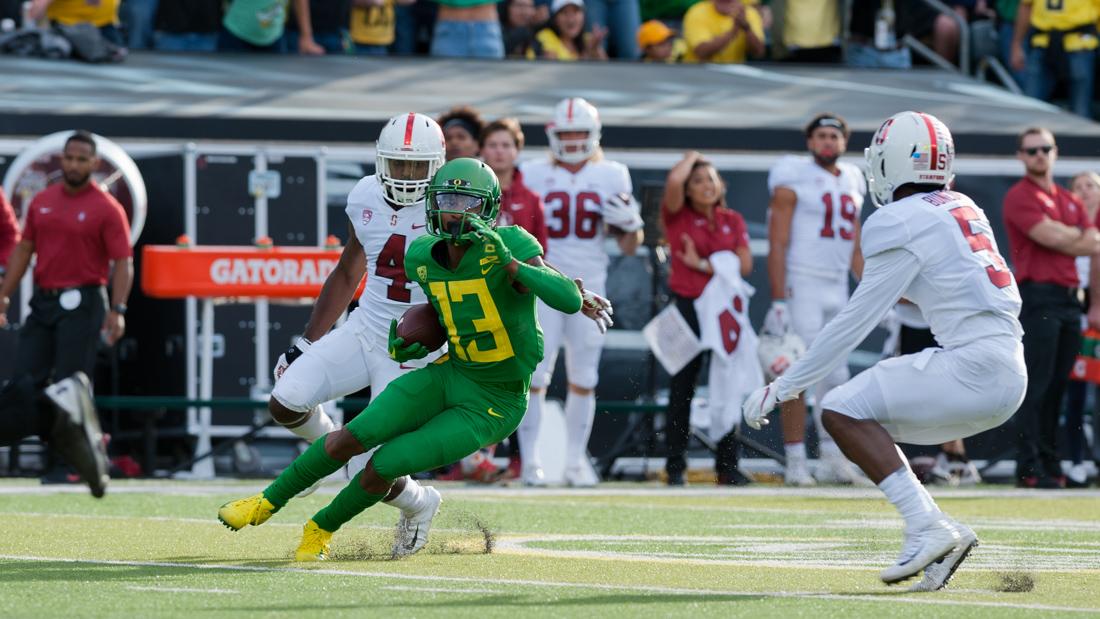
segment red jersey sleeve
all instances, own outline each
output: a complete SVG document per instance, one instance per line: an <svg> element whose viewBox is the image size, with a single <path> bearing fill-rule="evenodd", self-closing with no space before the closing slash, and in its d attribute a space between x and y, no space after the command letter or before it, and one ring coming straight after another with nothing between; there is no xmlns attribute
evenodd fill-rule
<svg viewBox="0 0 1100 619"><path fill-rule="evenodd" d="M26 206L25 217L22 233L22 238L30 241L36 243L36 220L35 216L37 200L37 196Z"/></svg>
<svg viewBox="0 0 1100 619"><path fill-rule="evenodd" d="M731 211L735 225L735 232L736 234L734 248L735 250L744 247L749 247L749 237L747 229L747 225L742 215L737 211L732 211Z"/></svg>
<svg viewBox="0 0 1100 619"><path fill-rule="evenodd" d="M1040 202L1033 197L1023 185L1017 184L1006 194L1003 205L1003 217L1007 226L1013 227L1026 236L1033 227L1042 221L1046 215Z"/></svg>
<svg viewBox="0 0 1100 619"><path fill-rule="evenodd" d="M12 207L8 201L1 187L0 189L0 266L6 265L14 246L19 242L20 236L17 221Z"/></svg>
<svg viewBox="0 0 1100 619"><path fill-rule="evenodd" d="M109 211L102 229L102 239L107 250L107 256L113 260L118 260L132 256L132 249L130 243L130 230L126 214L122 206L112 197L108 196L107 205Z"/></svg>

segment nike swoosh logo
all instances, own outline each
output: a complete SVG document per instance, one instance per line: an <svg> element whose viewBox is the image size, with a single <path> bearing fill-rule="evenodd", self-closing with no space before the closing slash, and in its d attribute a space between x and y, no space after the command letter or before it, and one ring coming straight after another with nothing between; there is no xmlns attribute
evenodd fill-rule
<svg viewBox="0 0 1100 619"><path fill-rule="evenodd" d="M405 545L405 550L412 550L415 546L418 536L419 528L418 524L413 535Z"/></svg>
<svg viewBox="0 0 1100 619"><path fill-rule="evenodd" d="M426 224L418 225L414 224L410 227L413 229L418 229L425 228L426 226Z"/></svg>
<svg viewBox="0 0 1100 619"><path fill-rule="evenodd" d="M481 273L482 275L486 275L490 272L492 268L492 264L489 265L489 266L481 268Z"/></svg>
<svg viewBox="0 0 1100 619"><path fill-rule="evenodd" d="M498 414L493 411L492 407L489 407L488 411L487 411L489 415L500 418L503 418L503 416Z"/></svg>

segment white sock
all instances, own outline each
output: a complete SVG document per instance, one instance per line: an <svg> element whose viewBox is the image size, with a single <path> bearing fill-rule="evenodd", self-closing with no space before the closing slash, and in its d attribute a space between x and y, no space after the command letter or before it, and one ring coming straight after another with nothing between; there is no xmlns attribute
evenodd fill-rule
<svg viewBox="0 0 1100 619"><path fill-rule="evenodd" d="M791 443L785 443L784 446L785 454L788 461L793 460L806 460L806 450L804 442L793 442Z"/></svg>
<svg viewBox="0 0 1100 619"><path fill-rule="evenodd" d="M566 398L565 407L566 434L567 438L566 449L566 469L579 467L587 455L587 445L591 433L595 411L595 394L581 395L569 390Z"/></svg>
<svg viewBox="0 0 1100 619"><path fill-rule="evenodd" d="M425 495L423 488L418 482L410 477L406 477L405 486L401 493L396 497L389 501L384 501L385 503L401 510L406 514L414 513L422 508Z"/></svg>
<svg viewBox="0 0 1100 619"><path fill-rule="evenodd" d="M287 427L291 432L305 440L311 443L322 436L336 429L335 425L331 418L323 411L320 404L307 413L308 417L304 423L295 427Z"/></svg>
<svg viewBox="0 0 1100 619"><path fill-rule="evenodd" d="M545 404L545 389L537 392L531 392L527 411L518 429L521 456L524 469L542 468L541 459L538 449L538 440L542 411Z"/></svg>
<svg viewBox="0 0 1100 619"><path fill-rule="evenodd" d="M932 521L943 516L933 499L908 467L902 467L883 479L878 485L888 499L898 510L905 522L907 531L919 530Z"/></svg>

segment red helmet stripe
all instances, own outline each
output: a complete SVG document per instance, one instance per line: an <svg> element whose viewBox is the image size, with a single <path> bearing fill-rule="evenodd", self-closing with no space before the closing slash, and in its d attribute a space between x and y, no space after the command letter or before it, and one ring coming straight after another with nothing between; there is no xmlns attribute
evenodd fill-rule
<svg viewBox="0 0 1100 619"><path fill-rule="evenodd" d="M409 148L412 144L412 140L415 118L415 113L409 113L406 125L404 139L404 146Z"/></svg>
<svg viewBox="0 0 1100 619"><path fill-rule="evenodd" d="M567 115L567 119L572 122L573 116L574 98L570 98L568 101Z"/></svg>
<svg viewBox="0 0 1100 619"><path fill-rule="evenodd" d="M930 144L930 157L929 170L938 170L938 143L935 128L932 119L927 115L923 113L918 113L924 122L929 134Z"/></svg>

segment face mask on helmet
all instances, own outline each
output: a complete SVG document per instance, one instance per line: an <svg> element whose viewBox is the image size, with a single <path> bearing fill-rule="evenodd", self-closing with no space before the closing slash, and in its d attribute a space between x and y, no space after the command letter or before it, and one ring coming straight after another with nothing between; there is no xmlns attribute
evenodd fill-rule
<svg viewBox="0 0 1100 619"><path fill-rule="evenodd" d="M461 193L437 193L430 193L427 213L429 234L442 237L453 242L472 240L474 233L469 221L476 217L492 224L494 219L488 211L485 199L480 196Z"/></svg>
<svg viewBox="0 0 1100 619"><path fill-rule="evenodd" d="M493 226L499 211L500 197L499 183L491 169L483 163L474 159L460 158L447 163L433 179L427 191L426 208L427 229L430 234L453 243L473 240L476 236L469 222L475 217Z"/></svg>
<svg viewBox="0 0 1100 619"><path fill-rule="evenodd" d="M389 120L381 132L377 144L376 175L383 188L384 195L391 203L401 206L407 206L421 201L433 175L444 163L445 150L442 131L434 121L421 114L398 115Z"/></svg>
<svg viewBox="0 0 1100 619"><path fill-rule="evenodd" d="M546 131L551 151L556 160L566 163L579 163L585 161L595 155L598 149L601 136L601 125L596 108L582 98L570 98L561 101L555 108L553 120L547 127Z"/></svg>

